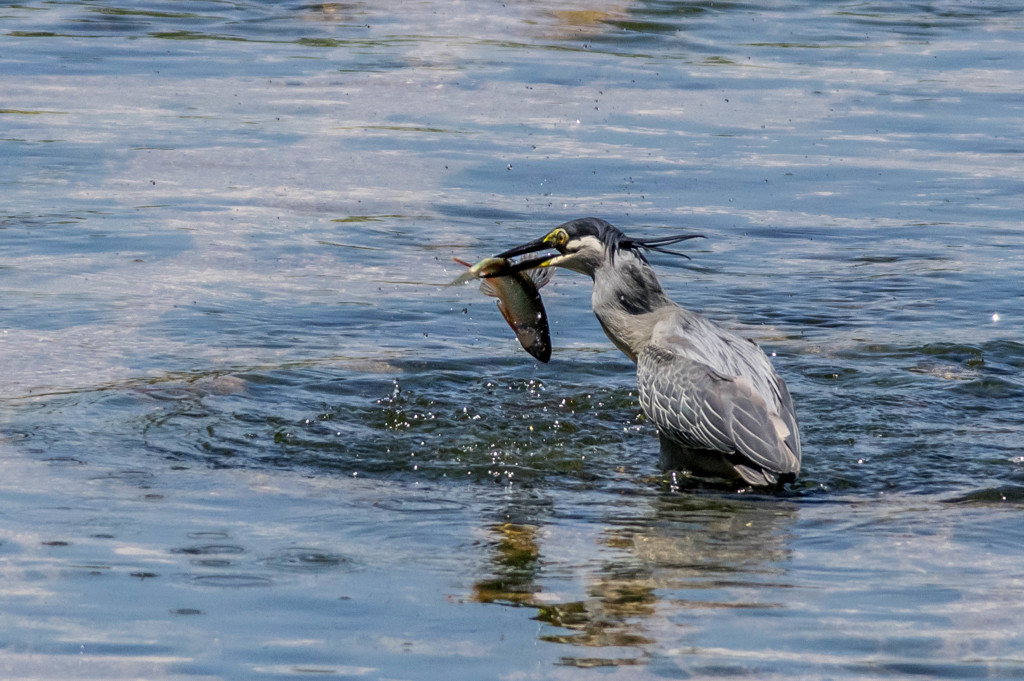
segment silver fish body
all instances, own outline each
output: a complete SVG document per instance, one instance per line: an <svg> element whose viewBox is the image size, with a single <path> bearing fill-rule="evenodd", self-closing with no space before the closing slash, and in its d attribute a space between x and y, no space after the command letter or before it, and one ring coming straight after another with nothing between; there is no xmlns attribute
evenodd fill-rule
<svg viewBox="0 0 1024 681"><path fill-rule="evenodd" d="M551 355L550 333L546 314L539 291L552 278L553 268L538 268L517 272L511 271L511 263L503 258L487 258L473 265L458 259L453 259L469 269L453 281L451 285L461 284L474 278L481 278L480 291L486 295L497 298L497 305L506 321L513 330L523 348L541 362L548 362Z"/></svg>

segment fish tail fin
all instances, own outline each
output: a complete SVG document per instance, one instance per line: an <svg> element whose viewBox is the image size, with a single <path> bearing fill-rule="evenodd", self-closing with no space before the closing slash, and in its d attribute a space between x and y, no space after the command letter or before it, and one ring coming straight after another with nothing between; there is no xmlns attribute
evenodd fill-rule
<svg viewBox="0 0 1024 681"><path fill-rule="evenodd" d="M477 277L470 269L467 269L467 271L463 273L447 285L445 286L454 286L462 284ZM471 264L453 256L452 260L459 264L469 268L473 266Z"/></svg>

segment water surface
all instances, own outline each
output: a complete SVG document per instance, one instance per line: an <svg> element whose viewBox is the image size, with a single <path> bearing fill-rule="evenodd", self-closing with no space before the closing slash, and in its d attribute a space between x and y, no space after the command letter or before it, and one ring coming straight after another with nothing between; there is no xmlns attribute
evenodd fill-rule
<svg viewBox="0 0 1024 681"><path fill-rule="evenodd" d="M600 674L624 678L1022 678L1023 596L1024 231L1024 13L1004 0L972 3L779 2L409 3L31 2L0 9L0 360L0 573L0 657L5 678L214 678L564 679ZM652 258L671 297L762 343L791 387L804 433L804 472L786 492L767 496L692 485L657 470L657 438L639 410L632 365L610 345L589 310L589 282L564 271L544 290L555 347L550 365L523 353L490 301L470 287L443 288L458 269L451 256L473 260L541 235L561 221L587 214L650 237L694 230L710 238L686 244L693 259Z"/></svg>

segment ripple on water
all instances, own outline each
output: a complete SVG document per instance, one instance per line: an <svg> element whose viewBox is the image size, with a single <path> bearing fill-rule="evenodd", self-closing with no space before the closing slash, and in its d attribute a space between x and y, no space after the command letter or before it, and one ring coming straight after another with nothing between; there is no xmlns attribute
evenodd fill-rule
<svg viewBox="0 0 1024 681"><path fill-rule="evenodd" d="M267 587L274 586L275 582L270 578L256 575L244 574L209 574L205 575L194 575L189 578L194 584L222 588L236 588L240 589L244 588Z"/></svg>
<svg viewBox="0 0 1024 681"><path fill-rule="evenodd" d="M406 513L441 513L459 511L468 508L466 504L452 500L440 498L405 498L395 497L389 499L381 500L374 503L375 507L385 510Z"/></svg>
<svg viewBox="0 0 1024 681"><path fill-rule="evenodd" d="M225 539L229 538L229 534L227 532L219 531L195 531L187 533L186 536L191 539Z"/></svg>
<svg viewBox="0 0 1024 681"><path fill-rule="evenodd" d="M565 382L560 390L549 390L541 377L523 378L521 364L489 366L482 374L473 367L454 369L448 361L404 365L401 381L375 374L342 376L349 390L338 393L339 376L333 369L316 367L246 374L251 388L243 395L209 395L196 401L170 402L144 416L147 447L168 456L203 460L213 465L286 469L309 468L322 472L432 480L458 478L474 482L486 479L504 483L550 477L594 475L594 470L583 472L583 458L598 461L591 454L616 448L632 458L636 448L620 446L644 436L635 390L589 382ZM656 440L644 438L654 460ZM390 510L409 511L411 500Z"/></svg>
<svg viewBox="0 0 1024 681"><path fill-rule="evenodd" d="M79 466L86 465L86 462L71 456L56 456L45 459L47 463L53 466Z"/></svg>
<svg viewBox="0 0 1024 681"><path fill-rule="evenodd" d="M198 567L217 568L227 568L233 565L235 563L229 559L215 558L207 558L205 559L195 559L189 560L190 564Z"/></svg>
<svg viewBox="0 0 1024 681"><path fill-rule="evenodd" d="M289 571L310 572L323 572L341 569L351 569L354 565L352 560L343 555L314 548L296 547L291 547L276 552L260 561L264 565L271 568Z"/></svg>
<svg viewBox="0 0 1024 681"><path fill-rule="evenodd" d="M231 544L208 544L174 548L170 549L170 552L175 554L196 555L226 555L246 553L244 547Z"/></svg>
<svg viewBox="0 0 1024 681"><path fill-rule="evenodd" d="M143 488L148 488L148 484L155 476L154 472L140 469L121 469L90 477L89 479L95 481L101 481L114 480L136 485Z"/></svg>
<svg viewBox="0 0 1024 681"><path fill-rule="evenodd" d="M1024 362L1024 345L1000 340L977 343L852 343L830 351L815 347L815 353L796 356L789 364L789 383L797 404L804 444L804 469L796 487L810 494L816 486L829 492L895 490L942 494L975 486L978 481L1014 474L1013 454L1021 452L1015 406L1024 395L1018 364Z"/></svg>
<svg viewBox="0 0 1024 681"><path fill-rule="evenodd" d="M966 505L991 506L1024 506L1024 486L1014 485L1007 485L982 489L949 499L948 503Z"/></svg>

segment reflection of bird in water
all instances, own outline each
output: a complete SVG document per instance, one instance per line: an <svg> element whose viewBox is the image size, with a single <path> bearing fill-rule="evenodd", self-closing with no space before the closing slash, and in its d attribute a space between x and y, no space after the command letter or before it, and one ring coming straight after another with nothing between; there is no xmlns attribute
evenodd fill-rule
<svg viewBox="0 0 1024 681"><path fill-rule="evenodd" d="M780 609L792 586L786 565L792 562L790 529L798 514L795 506L748 496L694 495L637 496L629 514L617 509L602 519L600 533L567 551L564 532L580 540L580 526L563 518L552 524L546 523L547 511L538 512L535 498L519 497L501 511L503 521L487 527L489 560L479 566L471 598L474 602L536 608L536 620L551 626L538 631L539 640L568 646L558 664L585 668L633 666L650 663L652 652L663 659L665 651L692 645L692 632L708 625L709 617L716 611L728 619L737 611ZM583 502L589 508L594 499Z"/></svg>
<svg viewBox="0 0 1024 681"><path fill-rule="evenodd" d="M636 363L641 406L658 428L663 466L687 469L697 474L739 480L752 485L768 485L792 480L800 467L801 453L799 433L793 404L785 382L775 372L764 352L754 343L725 330L699 314L685 310L667 298L643 251L666 251L664 247L699 235L691 235L646 239L630 238L608 222L591 217L563 223L541 238L499 254L502 259L552 249L559 254L521 260L514 269L559 266L588 275L593 279L592 309L612 342Z"/></svg>
<svg viewBox="0 0 1024 681"><path fill-rule="evenodd" d="M493 560L495 573L491 578L479 580L474 586L474 601L488 603L496 602L518 605L532 605L538 588L535 582L536 574L540 568L540 554L536 536L538 528L536 526L511 523L502 523L492 528L493 534L499 538Z"/></svg>

